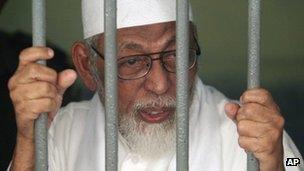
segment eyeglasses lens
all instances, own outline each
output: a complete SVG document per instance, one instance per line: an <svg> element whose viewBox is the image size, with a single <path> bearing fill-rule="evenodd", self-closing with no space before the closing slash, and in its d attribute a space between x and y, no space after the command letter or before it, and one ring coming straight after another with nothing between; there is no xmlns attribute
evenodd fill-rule
<svg viewBox="0 0 304 171"><path fill-rule="evenodd" d="M118 74L120 78L125 79L136 79L144 76L148 73L151 68L152 64L152 59L150 56L140 55L142 56L137 56L125 57L118 60ZM176 52L174 51L170 51L162 54L160 59L162 62L166 70L173 73L176 72ZM189 49L189 69L191 69L194 65L196 61L196 51L191 49L190 51Z"/></svg>

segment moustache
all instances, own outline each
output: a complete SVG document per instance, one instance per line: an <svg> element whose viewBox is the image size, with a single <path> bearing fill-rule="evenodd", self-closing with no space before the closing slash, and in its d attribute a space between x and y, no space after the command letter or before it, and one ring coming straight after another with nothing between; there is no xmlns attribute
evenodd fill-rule
<svg viewBox="0 0 304 171"><path fill-rule="evenodd" d="M162 96L155 98L141 99L140 101L136 101L133 106L133 110L136 114L137 113L140 111L144 110L148 108L164 108L172 110L175 110L176 106L176 99L172 97L168 96Z"/></svg>

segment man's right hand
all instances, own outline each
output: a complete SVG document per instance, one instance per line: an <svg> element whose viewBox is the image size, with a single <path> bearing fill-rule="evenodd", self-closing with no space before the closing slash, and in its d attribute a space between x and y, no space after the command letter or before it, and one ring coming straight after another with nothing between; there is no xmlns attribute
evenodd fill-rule
<svg viewBox="0 0 304 171"><path fill-rule="evenodd" d="M29 158L34 158L34 121L38 118L41 113L48 113L49 123L51 122L61 105L63 95L66 89L72 85L76 78L76 71L68 69L58 73L54 70L45 66L35 63L39 60L46 60L50 59L55 55L52 49L44 47L32 47L23 50L20 54L18 67L15 73L9 81L8 85L16 116L17 128L17 141L13 159L12 168L19 170L28 170L34 165L34 161L29 162ZM17 167L18 164L21 167Z"/></svg>

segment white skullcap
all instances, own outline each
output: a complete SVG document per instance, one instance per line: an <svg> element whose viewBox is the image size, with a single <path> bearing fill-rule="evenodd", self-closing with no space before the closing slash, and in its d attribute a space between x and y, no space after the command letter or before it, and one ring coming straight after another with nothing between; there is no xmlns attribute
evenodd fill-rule
<svg viewBox="0 0 304 171"><path fill-rule="evenodd" d="M167 22L176 20L176 0L117 0L117 28L123 28L128 27L145 25L157 23ZM84 38L88 38L97 34L104 32L104 0L82 0L82 14L83 26ZM190 21L194 21L193 20L192 10L190 6L189 17Z"/></svg>

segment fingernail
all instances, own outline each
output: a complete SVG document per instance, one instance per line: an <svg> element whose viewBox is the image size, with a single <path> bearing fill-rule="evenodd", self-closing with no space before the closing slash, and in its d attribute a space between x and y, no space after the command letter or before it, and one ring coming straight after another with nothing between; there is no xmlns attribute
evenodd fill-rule
<svg viewBox="0 0 304 171"><path fill-rule="evenodd" d="M54 54L53 50L52 49L48 49L48 55L52 57Z"/></svg>
<svg viewBox="0 0 304 171"><path fill-rule="evenodd" d="M243 96L241 96L240 99L240 103L243 103Z"/></svg>

